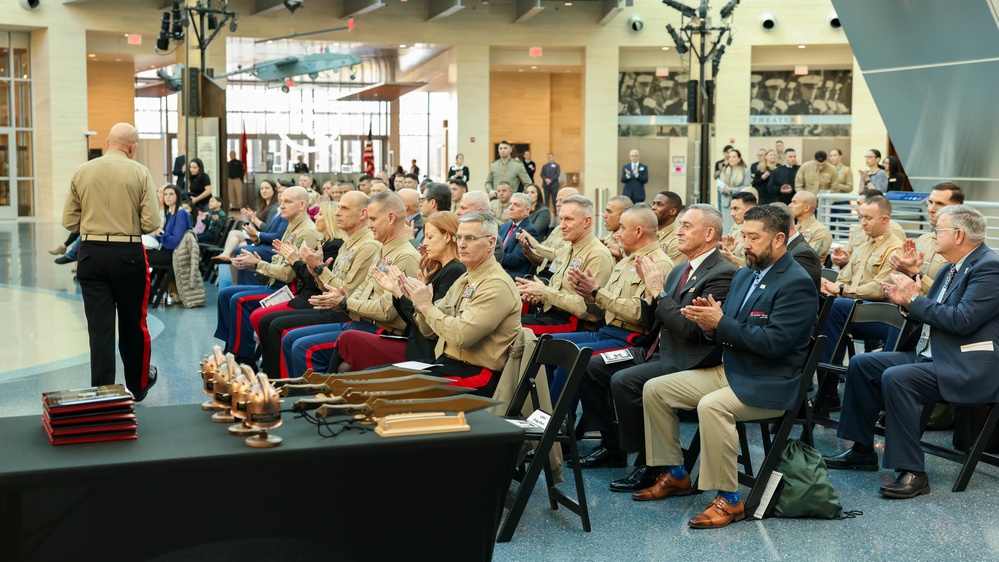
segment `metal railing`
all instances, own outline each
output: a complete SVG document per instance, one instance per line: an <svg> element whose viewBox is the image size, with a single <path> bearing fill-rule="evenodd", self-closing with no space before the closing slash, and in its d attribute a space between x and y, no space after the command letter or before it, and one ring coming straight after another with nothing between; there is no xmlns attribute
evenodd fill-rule
<svg viewBox="0 0 999 562"><path fill-rule="evenodd" d="M848 194L823 192L818 195L819 202L815 217L830 230L835 244L842 244L848 240L850 228L860 222L855 210L855 203L859 196L855 194ZM910 238L915 238L931 230L928 214L926 200L917 201L892 200L892 219L898 223ZM994 250L999 250L999 203L983 201L965 201L966 205L972 206L982 212L986 219L986 243Z"/></svg>

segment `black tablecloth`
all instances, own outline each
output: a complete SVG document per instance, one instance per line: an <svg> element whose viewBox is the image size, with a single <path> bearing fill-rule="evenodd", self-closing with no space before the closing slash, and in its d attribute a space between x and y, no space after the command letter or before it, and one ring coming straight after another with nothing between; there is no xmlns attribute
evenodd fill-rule
<svg viewBox="0 0 999 562"><path fill-rule="evenodd" d="M513 464L523 438L523 431L485 411L468 415L471 432L384 438L373 433L345 432L333 438L321 439L313 426L286 413L284 425L271 432L284 438L281 447L254 450L226 432L227 424L214 424L198 405L162 407L138 407L139 440L54 447L47 442L39 415L0 419L0 559L29 559L50 560L62 557L109 560L182 559L275 559L273 552L286 554L279 559L297 559L324 553L327 560L490 559Z"/></svg>

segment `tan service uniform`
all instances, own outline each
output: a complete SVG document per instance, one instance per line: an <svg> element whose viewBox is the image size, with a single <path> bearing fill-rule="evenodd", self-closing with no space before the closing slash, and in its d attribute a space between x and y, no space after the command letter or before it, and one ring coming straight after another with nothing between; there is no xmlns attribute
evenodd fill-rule
<svg viewBox="0 0 999 562"><path fill-rule="evenodd" d="M856 252L852 254L850 260L839 273L836 283L843 285L841 297L874 301L884 301L884 294L880 282L890 282L890 275L898 272L889 265L888 259L892 252L900 250L901 242L893 233L888 232L875 238L869 238L862 252Z"/></svg>
<svg viewBox="0 0 999 562"><path fill-rule="evenodd" d="M809 245L819 254L820 264L824 264L832 244L832 238L829 230L820 222L813 215L798 223L797 229Z"/></svg>
<svg viewBox="0 0 999 562"><path fill-rule="evenodd" d="M618 261L624 256L623 246L620 239L615 240L615 237L620 229L617 231L609 232L606 237L599 239L611 252L613 258Z"/></svg>
<svg viewBox="0 0 999 562"><path fill-rule="evenodd" d="M920 236L916 241L916 248L923 254L923 263L919 268L921 279L920 293L924 296L928 295L929 290L932 285L937 274L942 267L948 263L943 256L936 253L934 243L932 232L927 232Z"/></svg>
<svg viewBox="0 0 999 562"><path fill-rule="evenodd" d="M369 228L365 227L358 230L345 241L340 248L332 269L325 268L318 278L320 286L327 285L336 288L342 288L347 295L352 294L368 276L370 267L375 264L381 252L382 244L375 239Z"/></svg>
<svg viewBox="0 0 999 562"><path fill-rule="evenodd" d="M438 339L435 351L438 357L443 355L468 364L484 367L494 371L501 371L505 366L510 347L521 330L521 301L518 290L510 277L493 257L488 257L486 261L478 267L461 275L442 298L424 315L418 309L414 317L424 337Z"/></svg>
<svg viewBox="0 0 999 562"><path fill-rule="evenodd" d="M304 242L309 248L316 248L322 239L322 235L317 231L315 224L304 210L290 222L280 242L298 247ZM290 284L296 277L292 264L288 263L282 255L275 253L270 262L261 260L256 263L255 272L271 278L268 282L268 287L278 280Z"/></svg>
<svg viewBox="0 0 999 562"><path fill-rule="evenodd" d="M732 258L727 260L738 267L745 267L745 255L742 231L742 225L734 224L730 230L729 235L735 237L736 243L735 249L732 252Z"/></svg>
<svg viewBox="0 0 999 562"><path fill-rule="evenodd" d="M795 177L795 191L801 191L806 190L818 195L820 191L826 190L830 190L831 186L838 181L838 176L835 168L827 162L823 162L820 167L814 159L801 165Z"/></svg>
<svg viewBox="0 0 999 562"><path fill-rule="evenodd" d="M504 205L497 199L496 199L489 202L489 211L498 221L501 225L509 220L509 208L511 201L509 201Z"/></svg>
<svg viewBox="0 0 999 562"><path fill-rule="evenodd" d="M595 306L605 312L604 317L606 324L635 332L646 333L648 328L642 325L642 302L645 298L645 283L637 274L635 262L637 256L649 256L657 267L663 271L663 280L668 276L674 265L672 261L662 250L657 241L644 246L626 257L616 264L606 285L599 288L595 300Z"/></svg>
<svg viewBox="0 0 999 562"><path fill-rule="evenodd" d="M564 247L556 259L556 269L548 286L544 288L542 295L543 311L548 312L553 306L563 311L580 318L585 318L587 309L585 302L570 285L567 279L569 268L576 268L591 272L599 286L605 285L610 275L615 263L610 251L592 233L588 233L575 243Z"/></svg>
<svg viewBox="0 0 999 562"><path fill-rule="evenodd" d="M850 230L850 235L847 247L851 252L862 252L864 247L870 238L867 235L860 224L854 224ZM906 235L904 231L898 223L891 219L889 219L889 227L890 231L897 239L901 241L906 239Z"/></svg>
<svg viewBox="0 0 999 562"><path fill-rule="evenodd" d="M498 159L491 164L484 183L485 190L495 189L496 185L502 181L508 182L514 192L522 192L527 184L533 183L524 166L521 162L512 157L510 157L505 164L502 159Z"/></svg>
<svg viewBox="0 0 999 562"><path fill-rule="evenodd" d="M658 230L657 238L662 250L664 251L674 264L687 261L687 257L678 248L677 230L679 221L674 219L674 222Z"/></svg>
<svg viewBox="0 0 999 562"><path fill-rule="evenodd" d="M850 167L841 164L838 166L834 166L837 174L836 180L830 185L830 191L838 193L851 193L853 190L851 172Z"/></svg>
<svg viewBox="0 0 999 562"><path fill-rule="evenodd" d="M370 275L346 300L346 306L352 321L363 319L398 335L404 333L406 325L404 319L399 316L392 300L392 293L385 291ZM407 235L401 235L384 244L376 266L384 270L390 265L395 265L404 275L416 277L421 257L417 250L413 247Z"/></svg>
<svg viewBox="0 0 999 562"><path fill-rule="evenodd" d="M562 232L561 225L557 225L543 243L536 246L526 253L531 262L539 266L539 268L546 268L549 263L553 262L559 251L564 247L570 244L562 238Z"/></svg>

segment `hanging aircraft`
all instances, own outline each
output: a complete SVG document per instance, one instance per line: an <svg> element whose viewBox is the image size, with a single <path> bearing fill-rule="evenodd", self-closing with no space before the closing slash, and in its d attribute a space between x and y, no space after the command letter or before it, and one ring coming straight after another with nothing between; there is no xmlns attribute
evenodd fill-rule
<svg viewBox="0 0 999 562"><path fill-rule="evenodd" d="M356 79L354 65L360 65L362 61L353 55L334 53L330 53L328 49L321 53L299 56L291 56L255 64L251 67L217 75L216 78L223 78L244 73L248 73L265 82L282 82L281 90L287 93L289 89L286 79L302 75L308 75L313 80L317 79L321 72L332 70L336 71L344 67L351 67L351 80Z"/></svg>

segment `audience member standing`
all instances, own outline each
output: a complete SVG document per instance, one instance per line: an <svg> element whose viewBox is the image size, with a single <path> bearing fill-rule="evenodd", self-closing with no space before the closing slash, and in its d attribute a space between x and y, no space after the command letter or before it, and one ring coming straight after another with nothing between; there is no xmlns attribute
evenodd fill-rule
<svg viewBox="0 0 999 562"><path fill-rule="evenodd" d="M525 170L530 178L532 184L535 180L535 175L537 168L537 164L531 158L531 154L530 150L525 150L522 155L523 160L522 160Z"/></svg>
<svg viewBox="0 0 999 562"><path fill-rule="evenodd" d="M448 177L449 180L454 179L461 179L466 185L469 180L469 168L464 165L464 155L460 153L456 155L455 164L450 167Z"/></svg>
<svg viewBox="0 0 999 562"><path fill-rule="evenodd" d="M865 168L858 170L860 178L859 191L863 191L867 189L876 189L884 193L886 190L888 177L884 170L880 167L881 152L875 149L869 149L865 154Z"/></svg>
<svg viewBox="0 0 999 562"><path fill-rule="evenodd" d="M541 176L542 181L541 185L545 191L545 200L553 202L559 189L561 173L560 165L555 162L553 153L549 152L547 155L547 163L542 167Z"/></svg>
<svg viewBox="0 0 999 562"><path fill-rule="evenodd" d="M622 170L621 181L624 185L623 194L631 199L633 203L640 203L645 201L645 185L648 181L648 167L640 162L640 152L636 149L632 149L629 155L630 163L625 165Z"/></svg>
<svg viewBox="0 0 999 562"><path fill-rule="evenodd" d="M201 211L207 211L208 200L212 195L212 190L210 178L204 169L204 164L200 158L195 158L190 160L188 166L190 182L188 186L188 191L191 198L192 206Z"/></svg>
<svg viewBox="0 0 999 562"><path fill-rule="evenodd" d="M523 164L511 156L512 146L505 140L500 142L497 148L499 158L491 164L484 185L485 190L488 191L498 187L501 182L507 182L513 192L522 192L525 185L532 183ZM497 217L500 221L505 222L505 218Z"/></svg>
<svg viewBox="0 0 999 562"><path fill-rule="evenodd" d="M766 204L779 201L786 205L789 204L794 194L794 186L796 176L800 167L797 162L797 157L794 149L789 148L784 151L784 161L771 175L765 192L759 192L759 204Z"/></svg>
<svg viewBox="0 0 999 562"><path fill-rule="evenodd" d="M229 157L227 175L228 183L229 209L238 209L242 207L245 170L244 164L237 158L235 151L229 151Z"/></svg>
<svg viewBox="0 0 999 562"><path fill-rule="evenodd" d="M65 206L63 224L66 229L80 232L82 240L78 273L88 324L91 352L91 385L113 384L115 380L115 317L119 318L120 348L126 385L139 401L144 399L149 389L156 381L156 369L149 365L151 346L146 321L146 302L149 286L149 274L141 234L153 232L160 225L156 191L151 173L145 166L131 160L137 150L138 134L134 127L126 123L118 123L112 127L107 139L108 153L84 164L74 174Z"/></svg>

